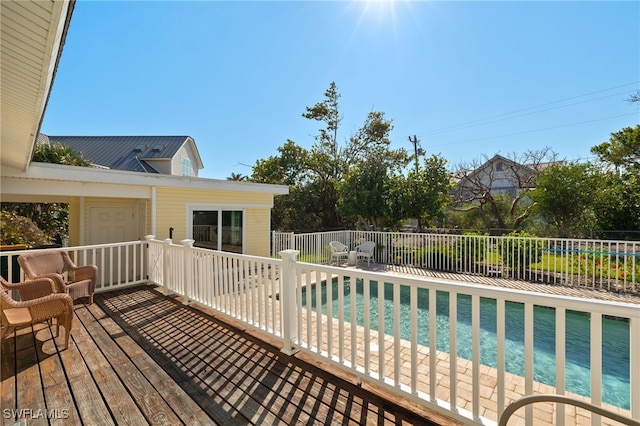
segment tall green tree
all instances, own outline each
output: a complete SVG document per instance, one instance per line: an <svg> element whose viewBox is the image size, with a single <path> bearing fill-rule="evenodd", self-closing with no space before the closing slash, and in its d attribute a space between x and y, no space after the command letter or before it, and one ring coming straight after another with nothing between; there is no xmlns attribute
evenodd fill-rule
<svg viewBox="0 0 640 426"><path fill-rule="evenodd" d="M609 141L600 144L591 148L591 152L596 155L599 161L604 164L612 166L617 173L631 172L640 173L640 124L634 128L626 127L617 132L611 133Z"/></svg>
<svg viewBox="0 0 640 426"><path fill-rule="evenodd" d="M587 164L570 163L566 165L551 165L539 174L536 179L536 188L529 195L534 202L536 212L557 229L559 238L572 236L571 232L574 228L586 226L589 218L592 214L592 202L596 189L596 182L591 167Z"/></svg>
<svg viewBox="0 0 640 426"><path fill-rule="evenodd" d="M359 203L348 198L358 194L351 192L353 187L341 184L345 179L354 183L358 175L364 173L370 165L377 164L374 172L368 179L382 170L388 170L406 161L406 151L390 149L389 133L393 129L391 120L386 119L383 112L372 111L368 114L362 126L343 142L339 138L339 132L342 119L339 108L340 95L334 81L324 93L324 99L309 108L301 115L305 118L322 123L311 148L307 150L289 140L279 151L279 155L256 162L251 180L261 182L270 179L270 183L278 183L290 185L290 194L284 204L295 199L299 213L293 213L293 206L287 206L287 215L298 216L298 220L284 220L283 222L300 229L301 224L310 225L313 221L315 229L328 229L344 226L339 211L348 212ZM344 209L339 209L340 203L346 203ZM303 213L304 218L299 217Z"/></svg>
<svg viewBox="0 0 640 426"><path fill-rule="evenodd" d="M340 195L338 209L343 225L360 229L377 229L385 225L389 210L387 198L389 182L387 166L381 161L376 161L372 160L350 168L338 184L337 188Z"/></svg>
<svg viewBox="0 0 640 426"><path fill-rule="evenodd" d="M425 158L423 164L417 163L416 168L409 171L403 184L404 190L404 194L402 203L404 207L403 211L404 218L413 218L418 219L419 229L424 225L430 226L436 220L440 219L444 216L443 209L449 202L448 195L451 189L451 180L448 172L446 168L447 161L442 157L434 154L429 157Z"/></svg>

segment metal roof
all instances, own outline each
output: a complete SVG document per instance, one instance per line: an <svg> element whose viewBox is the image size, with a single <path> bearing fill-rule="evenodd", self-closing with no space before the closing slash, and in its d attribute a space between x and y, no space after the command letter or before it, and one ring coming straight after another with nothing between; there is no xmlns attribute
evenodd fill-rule
<svg viewBox="0 0 640 426"><path fill-rule="evenodd" d="M151 173L158 173L157 169L145 160L171 160L181 148L192 139L188 136L53 136L49 135L48 140L52 143L59 143L73 148L80 153L87 160L97 165L111 169ZM198 156L197 150L194 143L192 148L196 151L194 155Z"/></svg>

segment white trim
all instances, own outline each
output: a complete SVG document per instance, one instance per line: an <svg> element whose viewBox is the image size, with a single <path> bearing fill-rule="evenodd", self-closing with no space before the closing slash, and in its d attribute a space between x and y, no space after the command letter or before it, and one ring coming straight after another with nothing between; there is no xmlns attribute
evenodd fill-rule
<svg viewBox="0 0 640 426"><path fill-rule="evenodd" d="M194 211L217 211L218 215L217 247L222 248L222 215L223 211L242 211L242 254L245 254L246 250L246 242L247 208L256 208L254 207L246 207L246 205L234 204L210 204L195 203L191 204L187 204L186 225L186 239L193 239L193 215Z"/></svg>
<svg viewBox="0 0 640 426"><path fill-rule="evenodd" d="M69 181L24 179L12 176L9 177L3 176L1 180L0 191L5 201L11 195L31 195L36 196L40 195L65 197L78 196L110 197L117 198L142 198L147 199L151 197L151 188L144 186L85 182Z"/></svg>
<svg viewBox="0 0 640 426"><path fill-rule="evenodd" d="M85 217L86 213L85 208L85 197L81 196L79 204L80 212L79 217L80 215L79 225L80 229L79 230L79 243L80 245L84 245L86 244L85 239L85 223L86 225Z"/></svg>
<svg viewBox="0 0 640 426"><path fill-rule="evenodd" d="M157 189L155 186L151 188L151 235L158 235L156 234L157 228L157 222L156 218L157 210Z"/></svg>
<svg viewBox="0 0 640 426"><path fill-rule="evenodd" d="M216 210L220 209L229 210L254 209L269 209L273 206L266 204L255 204L233 203L188 203L186 208L190 208L198 210Z"/></svg>
<svg viewBox="0 0 640 426"><path fill-rule="evenodd" d="M289 186L234 181L170 175L99 169L92 168L33 162L26 172L3 167L2 171L3 191L5 186L5 179L12 178L27 180L39 179L48 181L77 182L88 184L105 184L110 185L122 192L125 187L133 186L150 187L158 187L181 188L213 190L236 192L248 192L280 195L289 194Z"/></svg>

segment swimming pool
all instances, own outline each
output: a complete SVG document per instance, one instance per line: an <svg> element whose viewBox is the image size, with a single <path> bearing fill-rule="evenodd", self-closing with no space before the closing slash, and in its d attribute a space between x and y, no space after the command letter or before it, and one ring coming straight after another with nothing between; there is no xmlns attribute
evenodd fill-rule
<svg viewBox="0 0 640 426"><path fill-rule="evenodd" d="M630 407L629 355L630 351L629 325L627 321L604 317L602 326L603 336L602 394L604 402L625 409ZM565 384L566 390L586 397L590 397L590 319L588 314L566 310L566 351ZM534 311L534 380L550 385L555 387L555 309L535 306ZM524 303L506 302L505 307L506 315L505 366L506 371L520 376L524 376ZM495 368L497 364L496 341L496 300L480 298L480 363ZM459 294L457 302L457 356L470 360L472 356L471 296ZM437 291L437 318L436 345L437 350L449 353L449 293ZM418 289L418 311L417 320L418 344L429 347L429 295L426 289ZM401 285L400 298L400 334L402 339L410 340L410 287ZM393 315L393 285L386 284L384 290L385 334L393 334L396 319ZM370 281L370 329L378 330L378 282ZM357 280L355 288L356 324L364 326L364 301L362 280ZM344 315L345 321L352 322L350 293L353 289L345 279ZM334 318L338 318L338 284L335 278L332 287L332 310ZM326 285L321 286L321 305L323 313L327 313ZM316 290L311 292L311 308L316 309ZM306 305L306 294L303 288L302 301Z"/></svg>

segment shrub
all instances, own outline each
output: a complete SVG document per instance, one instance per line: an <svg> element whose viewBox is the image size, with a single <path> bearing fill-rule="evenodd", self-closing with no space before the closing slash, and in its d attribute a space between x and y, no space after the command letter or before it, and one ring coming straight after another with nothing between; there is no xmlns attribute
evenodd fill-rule
<svg viewBox="0 0 640 426"><path fill-rule="evenodd" d="M530 264L538 262L541 258L542 254L542 246L535 237L534 235L523 232L513 231L499 240L499 248L500 256L504 265L514 269L527 268Z"/></svg>
<svg viewBox="0 0 640 426"><path fill-rule="evenodd" d="M16 215L5 211L0 211L0 245L5 245L24 244L30 247L38 245L43 245L51 243L50 239L43 233L33 221L25 217Z"/></svg>
<svg viewBox="0 0 640 426"><path fill-rule="evenodd" d="M466 232L456 241L456 259L462 261L467 261L471 259L474 261L480 261L484 260L486 253L486 234L475 232Z"/></svg>

